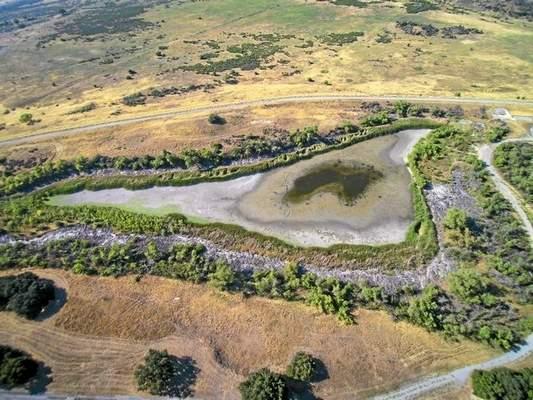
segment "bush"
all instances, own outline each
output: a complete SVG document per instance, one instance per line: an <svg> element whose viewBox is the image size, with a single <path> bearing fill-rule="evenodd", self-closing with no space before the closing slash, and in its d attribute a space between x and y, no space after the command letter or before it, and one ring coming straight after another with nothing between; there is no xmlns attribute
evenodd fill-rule
<svg viewBox="0 0 533 400"><path fill-rule="evenodd" d="M247 379L239 385L239 392L240 390L242 400L284 400L288 399L288 391L286 383L282 376L281 376L265 368L251 374Z"/></svg>
<svg viewBox="0 0 533 400"><path fill-rule="evenodd" d="M508 134L510 130L507 126L503 126L501 127L496 127L489 129L486 133L487 138L490 142L494 143L502 141Z"/></svg>
<svg viewBox="0 0 533 400"><path fill-rule="evenodd" d="M222 116L212 113L214 114L210 114L208 118L208 122L211 124L220 125L222 125L226 123L226 121Z"/></svg>
<svg viewBox="0 0 533 400"><path fill-rule="evenodd" d="M25 353L7 346L0 345L0 384L10 389L24 384L34 377L37 372L38 367L38 363Z"/></svg>
<svg viewBox="0 0 533 400"><path fill-rule="evenodd" d="M302 381L307 382L311 381L315 373L316 363L314 358L309 354L302 352L296 353L288 367L286 375L291 378Z"/></svg>
<svg viewBox="0 0 533 400"><path fill-rule="evenodd" d="M383 111L384 112L381 112L370 115L361 122L362 126L369 127L384 125L391 123L392 121L387 112Z"/></svg>
<svg viewBox="0 0 533 400"><path fill-rule="evenodd" d="M30 123L32 121L33 117L31 113L24 113L20 115L19 120L22 123Z"/></svg>
<svg viewBox="0 0 533 400"><path fill-rule="evenodd" d="M36 318L41 311L55 296L54 286L52 282L46 279L42 279L30 272L28 272L15 276L6 276L0 278L0 311L6 310L15 312L20 315L30 319Z"/></svg>

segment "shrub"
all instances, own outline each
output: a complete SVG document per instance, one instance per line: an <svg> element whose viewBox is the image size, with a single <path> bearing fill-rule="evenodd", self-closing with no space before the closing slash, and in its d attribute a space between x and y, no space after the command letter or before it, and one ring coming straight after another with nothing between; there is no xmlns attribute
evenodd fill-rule
<svg viewBox="0 0 533 400"><path fill-rule="evenodd" d="M33 117L31 113L24 113L20 115L19 120L22 123L30 123L32 121Z"/></svg>
<svg viewBox="0 0 533 400"><path fill-rule="evenodd" d="M284 400L288 399L288 391L286 383L282 376L281 376L265 368L251 374L247 379L239 385L239 392L240 390L242 400Z"/></svg>
<svg viewBox="0 0 533 400"><path fill-rule="evenodd" d="M368 117L363 120L361 124L366 127L370 127L384 125L388 124L391 122L391 118L389 117L388 113L384 111L385 112L379 112L368 116Z"/></svg>
<svg viewBox="0 0 533 400"><path fill-rule="evenodd" d="M309 354L302 352L297 352L293 358L287 369L287 376L294 379L306 382L310 382L315 374L316 363L314 358Z"/></svg>
<svg viewBox="0 0 533 400"><path fill-rule="evenodd" d="M208 122L211 124L220 125L222 125L226 123L226 120L221 116L217 114L213 113L211 114L210 114L208 118Z"/></svg>
<svg viewBox="0 0 533 400"><path fill-rule="evenodd" d="M8 346L0 345L0 384L10 389L14 387L22 385L26 383L35 376L38 368L38 363L27 354L19 350L14 349Z"/></svg>

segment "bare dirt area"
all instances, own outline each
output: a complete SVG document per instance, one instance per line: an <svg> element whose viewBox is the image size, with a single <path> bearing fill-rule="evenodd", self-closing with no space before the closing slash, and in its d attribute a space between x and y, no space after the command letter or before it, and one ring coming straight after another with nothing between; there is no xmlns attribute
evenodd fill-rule
<svg viewBox="0 0 533 400"><path fill-rule="evenodd" d="M132 373L148 348L165 348L175 355L192 357L200 370L194 389L194 395L201 398L238 399L237 385L249 371L268 366L281 372L296 351L308 351L323 360L330 378L316 384L316 395L329 399L353 399L355 395L363 397L395 387L418 376L449 369L488 358L492 353L482 346L471 343L451 343L405 323L394 323L385 313L362 310L357 312L357 324L343 327L335 318L326 316L305 305L222 293L203 286L146 276L138 283L132 276L117 279L80 276L60 270L35 270L38 274L52 279L67 290L68 301L57 314L41 322L30 322L8 313L0 313L0 341L28 351L51 367L54 380L48 387L50 393L136 394Z"/></svg>

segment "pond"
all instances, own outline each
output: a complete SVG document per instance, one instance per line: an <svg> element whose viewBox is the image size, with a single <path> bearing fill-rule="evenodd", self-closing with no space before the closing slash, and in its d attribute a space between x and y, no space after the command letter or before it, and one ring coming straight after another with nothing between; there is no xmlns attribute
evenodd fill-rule
<svg viewBox="0 0 533 400"><path fill-rule="evenodd" d="M310 199L319 193L329 192L333 194L346 205L353 205L357 199L363 195L371 183L382 177L382 173L376 170L371 166L360 165L356 163L350 165L337 161L333 163L325 163L295 179L292 186L283 198L290 203L298 203Z"/></svg>
<svg viewBox="0 0 533 400"><path fill-rule="evenodd" d="M110 189L98 191L83 191L67 195L54 196L50 201L52 205L85 205L114 206L137 212L158 215L178 212L199 223L219 222L238 225L249 230L276 237L291 243L303 246L328 246L339 243L356 244L376 244L397 243L403 241L413 217L413 211L410 187L411 178L405 163L405 158L414 144L430 130L419 130L408 130L362 142L343 149L316 156L283 168L223 182L210 182L180 187L158 187L142 190Z"/></svg>

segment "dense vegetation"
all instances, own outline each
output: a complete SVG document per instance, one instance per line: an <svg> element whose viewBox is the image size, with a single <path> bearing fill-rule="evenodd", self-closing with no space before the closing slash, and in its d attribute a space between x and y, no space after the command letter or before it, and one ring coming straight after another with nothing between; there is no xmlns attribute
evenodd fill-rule
<svg viewBox="0 0 533 400"><path fill-rule="evenodd" d="M484 165L468 151L475 142L484 140L472 134L452 127L444 127L438 129L417 144L410 156L410 163L419 166L413 170L415 179L421 183L452 179L450 171L457 171L471 195L475 198L478 210L468 215L464 210L451 208L443 220L445 241L448 254L454 258L461 268L449 276L449 293L436 286L427 287L422 294L410 304L407 313L409 319L429 330L440 331L451 337L464 336L509 350L531 328L528 320L519 321L519 314L508 301L530 303L532 291L531 264L532 256L527 235L523 230L505 199L496 191ZM479 265L489 265L489 271L483 271Z"/></svg>
<svg viewBox="0 0 533 400"><path fill-rule="evenodd" d="M501 399L518 400L527 400L532 398L533 390L533 369L528 368L517 371L506 368L497 368L489 371L479 370L474 371L471 377L473 391L474 395L484 400L497 400Z"/></svg>
<svg viewBox="0 0 533 400"><path fill-rule="evenodd" d="M533 203L533 143L514 143L505 143L497 147L494 152L494 164L502 174L507 181L520 191L527 203Z"/></svg>
<svg viewBox="0 0 533 400"><path fill-rule="evenodd" d="M26 272L15 276L4 276L0 277L0 311L12 311L28 319L32 319L38 316L42 310L55 296L53 283L49 280L43 279L30 272ZM7 256L0 252L0 264Z"/></svg>
<svg viewBox="0 0 533 400"><path fill-rule="evenodd" d="M0 345L0 386L3 386L9 389L26 384L36 375L38 367L38 363L27 354L19 350L4 345Z"/></svg>

